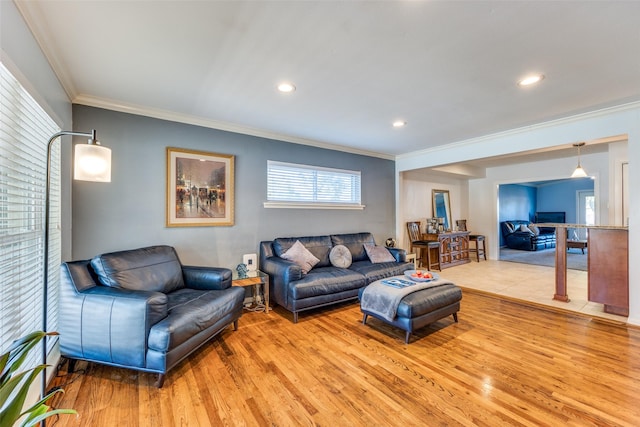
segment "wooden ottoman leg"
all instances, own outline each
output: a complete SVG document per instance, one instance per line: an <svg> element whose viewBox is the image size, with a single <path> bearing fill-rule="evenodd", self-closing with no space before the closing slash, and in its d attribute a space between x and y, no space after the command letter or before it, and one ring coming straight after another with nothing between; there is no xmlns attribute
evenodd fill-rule
<svg viewBox="0 0 640 427"><path fill-rule="evenodd" d="M368 314L364 314L363 316L363 320L362 323L365 324L366 324L366 321L368 317Z"/></svg>
<svg viewBox="0 0 640 427"><path fill-rule="evenodd" d="M406 331L405 338L405 344L409 344L410 337L411 333L410 331Z"/></svg>
<svg viewBox="0 0 640 427"><path fill-rule="evenodd" d="M156 387L157 388L162 388L165 380L165 374L158 374L156 383L154 384Z"/></svg>
<svg viewBox="0 0 640 427"><path fill-rule="evenodd" d="M458 323L458 319L457 312L452 314L454 315L453 316L455 323Z"/></svg>

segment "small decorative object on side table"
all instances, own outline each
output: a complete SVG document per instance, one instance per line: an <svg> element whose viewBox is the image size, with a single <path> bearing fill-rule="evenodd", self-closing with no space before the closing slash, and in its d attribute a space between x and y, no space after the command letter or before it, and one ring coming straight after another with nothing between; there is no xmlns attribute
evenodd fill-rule
<svg viewBox="0 0 640 427"><path fill-rule="evenodd" d="M247 271L241 267L245 264L239 264L236 270L232 270L232 285L246 287L255 286L254 293L254 302L248 310L253 311L263 311L268 314L269 310L269 276L265 273L259 270ZM262 294L264 301L261 301L260 286L262 286Z"/></svg>
<svg viewBox="0 0 640 427"><path fill-rule="evenodd" d="M236 267L236 270L238 278L243 279L248 277L247 275L248 269L246 264L242 263Z"/></svg>

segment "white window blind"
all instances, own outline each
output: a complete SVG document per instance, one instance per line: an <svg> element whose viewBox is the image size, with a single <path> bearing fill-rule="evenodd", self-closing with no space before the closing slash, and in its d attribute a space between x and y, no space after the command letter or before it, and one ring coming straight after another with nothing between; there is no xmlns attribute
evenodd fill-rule
<svg viewBox="0 0 640 427"><path fill-rule="evenodd" d="M293 207L316 208L339 208L362 209L361 200L361 171L355 171L327 168L307 165L267 161L267 201L264 207Z"/></svg>
<svg viewBox="0 0 640 427"><path fill-rule="evenodd" d="M46 156L48 139L60 130L54 121L36 102L8 70L0 62L0 318L1 351L5 351L12 341L36 330L42 330L44 238L44 210L46 178ZM50 208L50 230L48 294L49 298L47 324L50 331L57 330L57 305L59 282L59 266L61 261L60 202L60 156L59 143L55 143L52 158ZM36 350L32 354L32 366L39 363L38 354ZM47 342L50 351L56 340L51 339Z"/></svg>

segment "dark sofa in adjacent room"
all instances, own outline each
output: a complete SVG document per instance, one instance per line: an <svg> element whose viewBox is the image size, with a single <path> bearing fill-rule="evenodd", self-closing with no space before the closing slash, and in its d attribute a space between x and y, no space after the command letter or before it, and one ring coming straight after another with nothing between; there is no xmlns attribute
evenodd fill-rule
<svg viewBox="0 0 640 427"><path fill-rule="evenodd" d="M556 244L555 228L534 226L530 221L524 220L510 220L501 222L501 232L505 243L508 248L521 250L534 251L551 248L555 248Z"/></svg>
<svg viewBox="0 0 640 427"><path fill-rule="evenodd" d="M566 222L566 213L561 211L541 211L535 213L534 221L520 220L511 220L501 222L501 231L503 240L508 248L515 249L533 251L552 248L556 248L556 242L555 227L545 227L540 224L554 224Z"/></svg>

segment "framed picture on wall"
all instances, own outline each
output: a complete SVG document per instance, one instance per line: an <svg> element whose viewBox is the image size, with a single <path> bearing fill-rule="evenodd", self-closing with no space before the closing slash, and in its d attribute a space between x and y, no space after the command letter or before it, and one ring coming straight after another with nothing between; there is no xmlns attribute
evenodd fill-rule
<svg viewBox="0 0 640 427"><path fill-rule="evenodd" d="M166 227L195 226L229 226L234 225L234 156L221 154L167 147L167 196Z"/></svg>

